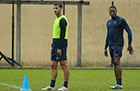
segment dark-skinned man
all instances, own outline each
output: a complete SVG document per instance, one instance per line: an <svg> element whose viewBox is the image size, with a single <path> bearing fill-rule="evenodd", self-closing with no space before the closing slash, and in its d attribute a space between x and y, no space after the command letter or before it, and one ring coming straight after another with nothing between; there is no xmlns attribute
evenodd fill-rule
<svg viewBox="0 0 140 91"><path fill-rule="evenodd" d="M116 85L112 86L110 86L110 88L115 89L121 89L123 88L122 83L122 69L120 64L120 60L122 55L123 45L124 47L124 41L123 34L124 30L127 32L128 36L128 46L127 50L129 51L129 54L133 54L134 51L133 50L132 45L131 47L132 41L132 34L130 29L125 19L119 16L117 16L117 9L114 5L114 2L112 2L112 7L111 5L109 9L109 13L111 17L111 18L107 23L107 34L105 46L104 54L107 58L108 57L108 53L107 49L109 45L109 50L111 58L111 60L114 66L114 71L116 79Z"/></svg>

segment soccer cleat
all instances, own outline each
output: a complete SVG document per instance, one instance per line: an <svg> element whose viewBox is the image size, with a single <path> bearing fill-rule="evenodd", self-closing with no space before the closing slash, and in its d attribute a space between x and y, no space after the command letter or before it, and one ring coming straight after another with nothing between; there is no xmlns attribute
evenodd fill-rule
<svg viewBox="0 0 140 91"><path fill-rule="evenodd" d="M55 87L47 86L49 87L43 88L42 87L42 91L51 90L55 90Z"/></svg>
<svg viewBox="0 0 140 91"><path fill-rule="evenodd" d="M117 85L111 86L110 87L110 88L115 89L123 89L123 86L121 85L115 84Z"/></svg>
<svg viewBox="0 0 140 91"><path fill-rule="evenodd" d="M68 88L67 88L63 86L56 91L68 91Z"/></svg>

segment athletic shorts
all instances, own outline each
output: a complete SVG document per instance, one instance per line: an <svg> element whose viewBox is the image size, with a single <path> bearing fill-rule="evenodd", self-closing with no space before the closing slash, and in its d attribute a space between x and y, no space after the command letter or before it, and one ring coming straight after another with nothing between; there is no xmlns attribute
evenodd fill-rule
<svg viewBox="0 0 140 91"><path fill-rule="evenodd" d="M121 57L122 56L122 52L123 46L114 45L116 46L112 45L114 46L109 46L109 50L111 58L112 57Z"/></svg>
<svg viewBox="0 0 140 91"><path fill-rule="evenodd" d="M67 60L67 48L61 48L62 52L62 56L58 55L57 50L59 48L56 48L52 47L51 52L51 60L54 61L62 61Z"/></svg>

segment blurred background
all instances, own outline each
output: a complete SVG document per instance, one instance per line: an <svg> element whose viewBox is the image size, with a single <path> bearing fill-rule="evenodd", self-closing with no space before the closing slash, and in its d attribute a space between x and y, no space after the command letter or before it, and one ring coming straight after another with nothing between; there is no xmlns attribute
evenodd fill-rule
<svg viewBox="0 0 140 91"><path fill-rule="evenodd" d="M53 10L53 5L21 5L21 63L23 66L42 67L50 67L50 59L51 49L52 37L53 23L56 17ZM106 27L106 23L110 18L108 10L111 5L112 0L83 0L86 1L90 1L90 5L88 6L83 6L82 17L83 22L82 23L82 67L106 67L110 66L110 57L106 58L104 55L104 47L107 31ZM123 55L121 61L122 66L127 67L140 67L140 40L139 42L140 36L140 10L139 12L140 6L140 0L114 0L116 6L118 10L118 16L125 18L130 27L132 31L133 37L133 41L132 45L135 51L133 55L129 55L127 51L128 41L127 34L128 33L124 32L125 45L123 51ZM65 14L69 21L69 26L68 59L68 65L71 67L76 67L77 61L77 18L78 16L77 5L66 5L65 7L66 11ZM2 51L5 55L10 56L11 56L11 24L12 20L11 18L12 12L11 5L9 4L0 4L0 51ZM3 59L0 63L1 66L5 65L9 65ZM79 1L77 0L70 0L73 1ZM15 11L16 11L16 7L15 6ZM59 0L57 1L61 1L63 0ZM16 17L15 20L16 22ZM16 31L15 34L16 36ZM16 52L15 55L16 57ZM15 13L16 16L16 12Z"/></svg>

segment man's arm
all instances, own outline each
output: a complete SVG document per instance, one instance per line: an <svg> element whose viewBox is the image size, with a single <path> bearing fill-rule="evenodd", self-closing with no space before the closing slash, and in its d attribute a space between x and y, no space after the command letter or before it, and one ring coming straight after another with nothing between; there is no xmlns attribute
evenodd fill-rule
<svg viewBox="0 0 140 91"><path fill-rule="evenodd" d="M64 41L66 29L67 23L65 19L63 17L60 21L60 28L61 32L60 33L59 46L58 48L63 48L64 44Z"/></svg>
<svg viewBox="0 0 140 91"><path fill-rule="evenodd" d="M128 44L131 45L132 41L132 34L130 29L125 19L122 18L121 21L122 21L122 25L125 29L128 34Z"/></svg>
<svg viewBox="0 0 140 91"><path fill-rule="evenodd" d="M107 33L105 45L105 49L107 49L109 44L109 34L107 30Z"/></svg>
<svg viewBox="0 0 140 91"><path fill-rule="evenodd" d="M64 41L66 29L67 23L65 19L63 17L60 21L60 30L61 30L60 34L60 38L58 44L58 48L57 52L61 57L62 53L61 48L63 48L64 44Z"/></svg>
<svg viewBox="0 0 140 91"><path fill-rule="evenodd" d="M108 53L107 50L109 43L109 32L108 31L109 29L107 25L107 33L105 45L104 55L107 57L108 57Z"/></svg>
<svg viewBox="0 0 140 91"><path fill-rule="evenodd" d="M121 19L122 25L125 29L126 33L127 31L128 37L128 46L127 50L129 51L129 54L133 54L134 51L131 45L132 43L132 33L125 19L121 18L123 19Z"/></svg>

